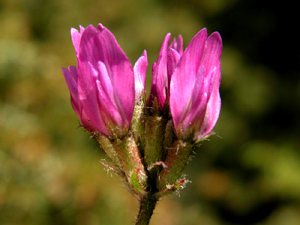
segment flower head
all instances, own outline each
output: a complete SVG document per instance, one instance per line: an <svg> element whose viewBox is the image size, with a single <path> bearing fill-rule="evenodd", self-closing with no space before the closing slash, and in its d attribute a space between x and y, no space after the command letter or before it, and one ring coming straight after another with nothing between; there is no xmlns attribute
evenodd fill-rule
<svg viewBox="0 0 300 225"><path fill-rule="evenodd" d="M170 43L171 33L167 34L162 44L157 61L153 64L152 71L153 75L150 94L146 102L145 87L146 73L148 64L146 50L142 54L133 67L111 32L99 23L97 29L90 25L86 29L80 26L80 30L71 29L71 35L77 59L77 67L73 66L62 68L65 79L71 95L71 103L84 128L91 132L100 145L110 159L109 163L103 162L104 166L121 176L131 191L141 202L140 213L136 224L148 224L156 202L163 196L167 194L177 192L189 182L182 173L194 149L212 130L219 116L221 104L219 90L221 74L221 66L220 59L222 51L222 41L219 33L215 32L208 37L206 29L199 30L183 52L183 41L180 35ZM148 213L145 218L144 213Z"/></svg>
<svg viewBox="0 0 300 225"><path fill-rule="evenodd" d="M219 90L221 74L221 67L220 58L222 51L222 41L218 32L214 32L208 38L206 29L204 28L193 38L180 58L172 75L170 83L170 108L176 133L184 138L191 138L191 134L194 140L199 140L209 134L213 128L219 116L221 104Z"/></svg>
<svg viewBox="0 0 300 225"><path fill-rule="evenodd" d="M78 68L72 66L67 69L63 68L63 72L70 92L72 105L75 112L81 120L84 127L91 132L97 131L109 136L113 131L122 135L129 128L133 113L135 101L135 83L134 72L129 60L119 45L111 32L99 23L97 30L91 25L86 28L80 27L80 31L73 28L71 30L71 35L77 58Z"/></svg>

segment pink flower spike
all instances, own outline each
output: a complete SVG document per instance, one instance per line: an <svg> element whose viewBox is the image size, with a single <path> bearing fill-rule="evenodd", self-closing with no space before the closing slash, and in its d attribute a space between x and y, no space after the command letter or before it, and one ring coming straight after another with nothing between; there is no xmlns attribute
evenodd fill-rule
<svg viewBox="0 0 300 225"><path fill-rule="evenodd" d="M112 33L99 23L97 30L91 25L86 28L80 27L80 32L73 28L71 30L71 35L76 54L78 65L75 83L75 74L76 68L72 66L72 71L63 70L71 95L73 99L72 103L75 107L75 112L80 118L84 126L87 124L103 134L109 135L112 129L117 130L122 135L124 131L130 127L135 101L135 97L134 76L133 69L127 57L120 47ZM77 92L77 100L73 96Z"/></svg>
<svg viewBox="0 0 300 225"><path fill-rule="evenodd" d="M174 124L176 131L178 127L188 112L191 102L191 98L198 70L202 57L207 37L207 33L206 29L203 29L199 32L198 32L188 45L181 58L179 62L171 79L170 86L170 109L173 119Z"/></svg>
<svg viewBox="0 0 300 225"><path fill-rule="evenodd" d="M218 118L220 111L220 102L219 89L221 72L220 69L220 58L222 51L222 41L219 33L215 32L207 38L206 29L202 29L191 41L180 59L173 75L172 75L170 87L170 108L176 132L178 133L179 126L181 129L180 133L187 139L192 132L193 134L193 139L198 140L207 135L213 128Z"/></svg>

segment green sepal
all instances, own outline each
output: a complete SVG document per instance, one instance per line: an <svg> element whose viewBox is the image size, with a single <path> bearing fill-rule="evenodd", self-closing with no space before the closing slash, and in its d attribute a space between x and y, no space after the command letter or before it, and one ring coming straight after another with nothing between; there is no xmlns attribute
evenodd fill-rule
<svg viewBox="0 0 300 225"><path fill-rule="evenodd" d="M140 97L140 99L137 99L136 98L134 111L131 124L131 132L141 152L141 154L143 154L144 144L145 121L145 92L143 92Z"/></svg>
<svg viewBox="0 0 300 225"><path fill-rule="evenodd" d="M133 172L138 169L140 172L140 180L144 182L144 180L147 180L146 173L142 160L141 155L133 137L125 137L123 140L119 139L114 141L113 144L116 150L118 158L119 158L121 165L122 170L125 174L129 183L130 179L130 178ZM142 178L143 175L143 180Z"/></svg>
<svg viewBox="0 0 300 225"><path fill-rule="evenodd" d="M140 169L137 169L133 171L130 177L130 178L129 182L131 187L135 193L136 193L140 196L142 196L146 194L147 193L142 183L141 182L138 174L140 173Z"/></svg>
<svg viewBox="0 0 300 225"><path fill-rule="evenodd" d="M118 168L121 168L121 163L117 155L116 149L115 148L112 143L112 139L111 141L107 136L100 133L94 136L99 144L100 146L104 151L107 155Z"/></svg>
<svg viewBox="0 0 300 225"><path fill-rule="evenodd" d="M144 161L147 167L151 166L156 163L155 162L163 160L165 156L164 139L166 125L167 121L164 117L156 115L152 115L154 116L147 116L145 119L145 140L144 157Z"/></svg>
<svg viewBox="0 0 300 225"><path fill-rule="evenodd" d="M163 190L169 185L175 184L182 175L182 173L190 157L193 147L192 149L192 144L188 142L184 142L183 140L177 140L172 143L172 144L168 149L166 158L164 162L166 166L166 167L162 169L159 175L159 176L157 184L159 190Z"/></svg>

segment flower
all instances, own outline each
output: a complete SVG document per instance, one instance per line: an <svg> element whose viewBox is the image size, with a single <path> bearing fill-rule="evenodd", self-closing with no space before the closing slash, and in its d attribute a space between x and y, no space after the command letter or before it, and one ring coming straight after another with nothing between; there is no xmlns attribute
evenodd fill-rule
<svg viewBox="0 0 300 225"><path fill-rule="evenodd" d="M68 69L62 68L64 76L70 92L72 105L75 112L80 119L84 127L91 132L99 132L106 135L110 135L114 133L122 135L128 131L132 118L135 103L135 77L134 72L129 60L117 42L113 34L103 26L99 24L96 30L91 24L86 29L80 26L80 31L73 28L71 30L71 35L76 55L78 67L70 66ZM147 63L147 57L145 52L138 61L137 69L138 73L136 77L140 78L141 82L136 82L140 84L137 93L138 95L143 89L142 85L145 74L144 64Z"/></svg>
<svg viewBox="0 0 300 225"><path fill-rule="evenodd" d="M182 38L179 34L178 39L173 39L173 40L169 48L168 46L170 41L171 35L172 34L168 33L165 38L162 45L158 58L157 62L153 64L152 71L152 81L150 93L148 101L148 104L150 107L153 106L154 99L156 98L158 105L159 110L162 111L169 96L169 86L171 77L174 70L178 61L181 56L183 51Z"/></svg>
<svg viewBox="0 0 300 225"><path fill-rule="evenodd" d="M193 151L210 133L219 117L221 102L219 90L221 73L221 66L220 59L222 51L222 41L219 33L215 32L208 37L206 29L200 30L191 41L183 53L183 39L180 35L170 43L171 37L170 33L166 35L161 47L157 61L153 64L152 71L153 76L149 98L146 100L145 89L146 73L148 64L146 51L144 51L133 67L111 32L99 23L97 29L90 25L86 29L80 26L80 30L71 29L71 35L77 59L77 68L73 66L62 69L70 93L72 107L86 130L90 132L110 159L108 162L102 160L103 166L121 176L131 191L140 200L140 213L137 218L136 224L148 224L156 203L162 196L179 191L189 182L182 173Z"/></svg>
<svg viewBox="0 0 300 225"><path fill-rule="evenodd" d="M171 77L170 86L170 110L177 135L183 138L192 138L197 141L209 134L213 128L219 116L221 104L219 90L221 74L221 67L220 58L222 51L222 41L218 32L214 32L207 39L207 30L204 28L195 35L180 58Z"/></svg>

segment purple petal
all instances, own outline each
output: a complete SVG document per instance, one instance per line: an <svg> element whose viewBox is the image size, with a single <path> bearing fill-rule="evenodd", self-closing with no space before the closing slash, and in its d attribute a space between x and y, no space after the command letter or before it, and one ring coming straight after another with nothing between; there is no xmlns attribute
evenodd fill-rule
<svg viewBox="0 0 300 225"><path fill-rule="evenodd" d="M165 38L162 44L162 46L159 54L158 59L154 67L153 66L152 74L153 74L151 87L150 94L148 101L148 104L151 105L155 97L157 98L159 106L159 109L162 110L166 101L166 90L168 87L168 82L167 65L167 61L168 47L171 36L171 35L172 34L168 33Z"/></svg>
<svg viewBox="0 0 300 225"><path fill-rule="evenodd" d="M90 120L89 119L83 109L81 111L81 121L84 128L86 129L90 132L95 132L97 130Z"/></svg>
<svg viewBox="0 0 300 225"><path fill-rule="evenodd" d="M84 28L80 26L80 32L78 32L78 30L74 28L71 28L71 36L72 40L75 50L76 55L78 55L79 51L79 48L80 44L81 36L85 29Z"/></svg>
<svg viewBox="0 0 300 225"><path fill-rule="evenodd" d="M102 52L101 46L97 45L97 30L91 25L89 25L82 34L80 39L78 57L78 61L83 62L89 62L93 65L96 65L98 61L101 61L101 56L100 56Z"/></svg>
<svg viewBox="0 0 300 225"><path fill-rule="evenodd" d="M134 74L133 69L129 60L118 44L115 38L112 33L100 24L98 26L98 37L99 43L102 47L103 53L105 57L104 59L100 60L106 64L106 68L110 69L109 73L111 77L114 89L114 93L115 101L122 115L127 122L127 128L130 125L133 113L135 102L135 97Z"/></svg>
<svg viewBox="0 0 300 225"><path fill-rule="evenodd" d="M112 121L112 122L120 127L124 127L128 122L121 112L122 109L120 109L115 100L114 89L112 82L104 63L103 63L99 61L98 64L98 73L95 79L96 84L98 93L98 99L99 104L100 112L103 118L108 121Z"/></svg>
<svg viewBox="0 0 300 225"><path fill-rule="evenodd" d="M182 122L182 130L189 129L191 125L195 127L198 130L204 118L208 100L210 95L211 95L215 78L215 70L210 72L207 77L205 77L206 71L206 69L201 65L198 72L197 77L193 91L191 99L191 105L189 109L187 114Z"/></svg>
<svg viewBox="0 0 300 225"><path fill-rule="evenodd" d="M167 69L168 79L168 83L170 83L171 77L173 74L178 62L180 58L180 54L175 50L171 48L168 50Z"/></svg>
<svg viewBox="0 0 300 225"><path fill-rule="evenodd" d="M81 103L85 113L87 117L95 127L98 130L104 134L109 135L109 133L106 127L106 124L103 117L101 116L99 104L98 99L98 93L96 83L96 78L98 75L97 71L88 63L79 62L78 69L81 73L78 77L78 82L79 100Z"/></svg>
<svg viewBox="0 0 300 225"><path fill-rule="evenodd" d="M199 130L196 139L198 140L209 134L212 130L218 120L221 108L221 100L219 91L220 81L220 77L218 77L215 81L212 93L208 102L204 118L202 125Z"/></svg>
<svg viewBox="0 0 300 225"><path fill-rule="evenodd" d="M72 66L70 66L69 69L63 68L62 67L63 74L65 78L66 82L70 92L71 99L71 103L74 110L78 117L80 117L80 113L78 95L77 76L77 72L76 67Z"/></svg>
<svg viewBox="0 0 300 225"><path fill-rule="evenodd" d="M142 55L137 61L135 64L133 70L134 68L135 84L135 93L136 99L140 99L139 98L142 92L144 92L145 88L146 75L148 64L147 57L147 53L145 49Z"/></svg>
<svg viewBox="0 0 300 225"><path fill-rule="evenodd" d="M205 43L207 36L207 32L205 28L196 34L187 47L180 60L171 79L170 90L170 109L173 119L174 125L177 132L178 125L179 125L185 116L188 110L191 105L191 98L197 75L198 69L200 65L203 54Z"/></svg>
<svg viewBox="0 0 300 225"><path fill-rule="evenodd" d="M213 128L215 125L219 116L221 105L221 101L219 91L220 82L221 78L221 64L220 59L222 51L222 40L218 32L214 32L208 37L206 47L203 58L202 63L207 69L208 73L214 73L214 77L212 85L212 90L207 106L204 119L200 128L198 132L198 138L201 138L208 134Z"/></svg>
<svg viewBox="0 0 300 225"><path fill-rule="evenodd" d="M216 67L220 67L221 61L220 63L220 59L222 52L222 40L219 33L217 32L213 32L208 38L206 43L206 47L204 51L203 58L201 63L206 69L207 73L209 73Z"/></svg>
<svg viewBox="0 0 300 225"><path fill-rule="evenodd" d="M179 35L177 39L175 37L173 40L170 46L170 48L172 48L178 52L180 56L183 54L183 39L181 35Z"/></svg>

